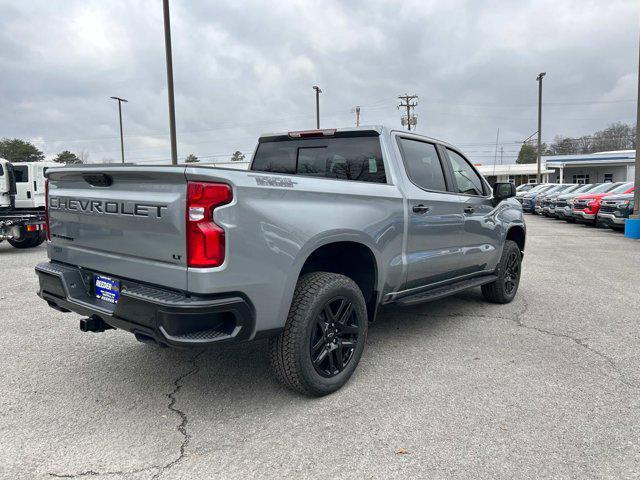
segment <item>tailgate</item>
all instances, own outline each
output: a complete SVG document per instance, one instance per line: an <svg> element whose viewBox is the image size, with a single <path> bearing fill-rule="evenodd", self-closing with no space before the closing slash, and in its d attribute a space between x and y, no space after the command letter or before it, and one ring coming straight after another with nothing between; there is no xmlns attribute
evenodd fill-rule
<svg viewBox="0 0 640 480"><path fill-rule="evenodd" d="M120 167L86 167L58 169L48 172L49 186L49 216L51 240L49 247L49 255L51 259L124 278L131 278L182 290L187 288L185 219L186 181L183 167L155 167L124 166Z"/></svg>

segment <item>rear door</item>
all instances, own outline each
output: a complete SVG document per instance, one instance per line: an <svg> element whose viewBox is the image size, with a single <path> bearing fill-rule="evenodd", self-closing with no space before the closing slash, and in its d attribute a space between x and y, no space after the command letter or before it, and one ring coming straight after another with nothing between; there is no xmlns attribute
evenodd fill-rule
<svg viewBox="0 0 640 480"><path fill-rule="evenodd" d="M460 257L461 267L465 275L494 269L501 251L500 249L502 234L500 226L496 221L493 215L495 211L493 204L491 192L487 184L467 159L459 152L447 147L445 151L449 162L455 191L459 196L464 219L463 234L461 238L462 248L462 253Z"/></svg>
<svg viewBox="0 0 640 480"><path fill-rule="evenodd" d="M449 280L459 275L463 222L461 206L457 195L448 192L449 183L439 149L436 144L414 137L398 135L397 140L407 179L405 193L408 203L408 228L406 252L407 266L407 289Z"/></svg>
<svg viewBox="0 0 640 480"><path fill-rule="evenodd" d="M69 167L48 173L49 183L50 255L52 259L104 273L108 273L178 289L186 290L186 181L183 167L130 167L81 168L74 171Z"/></svg>

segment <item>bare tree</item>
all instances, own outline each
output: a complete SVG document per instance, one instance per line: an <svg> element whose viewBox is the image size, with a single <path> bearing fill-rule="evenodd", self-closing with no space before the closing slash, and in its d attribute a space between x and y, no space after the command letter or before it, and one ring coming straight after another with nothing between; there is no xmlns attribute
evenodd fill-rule
<svg viewBox="0 0 640 480"><path fill-rule="evenodd" d="M80 150L76 155L80 162L84 164L88 163L89 156L89 152L85 150Z"/></svg>

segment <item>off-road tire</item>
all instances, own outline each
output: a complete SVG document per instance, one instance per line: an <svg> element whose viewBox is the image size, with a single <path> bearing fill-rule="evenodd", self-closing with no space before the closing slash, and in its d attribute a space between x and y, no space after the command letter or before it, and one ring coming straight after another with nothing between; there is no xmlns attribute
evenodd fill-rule
<svg viewBox="0 0 640 480"><path fill-rule="evenodd" d="M38 246L43 243L46 239L46 234L43 232L37 232L33 233L30 233L19 239L8 239L8 242L14 247L18 249L24 249L33 248Z"/></svg>
<svg viewBox="0 0 640 480"><path fill-rule="evenodd" d="M482 293L485 299L491 302L502 304L510 303L516 295L518 289L521 273L521 252L519 247L514 241L508 240L504 244L502 255L497 268L496 272L498 279L492 283L486 284L481 287ZM510 291L507 286L507 279L514 277L508 263L514 259L514 254L517 268L517 274L514 288Z"/></svg>
<svg viewBox="0 0 640 480"><path fill-rule="evenodd" d="M361 357L365 344L368 322L366 304L361 290L354 281L343 275L326 272L312 272L301 277L297 283L285 327L281 334L270 340L270 357L272 368L278 380L288 387L300 393L311 396L323 396L334 392L339 389L349 380ZM317 324L318 317L327 305L337 298L344 298L351 302L358 329L356 342L350 357L343 370L331 377L322 376L314 366L310 344Z"/></svg>

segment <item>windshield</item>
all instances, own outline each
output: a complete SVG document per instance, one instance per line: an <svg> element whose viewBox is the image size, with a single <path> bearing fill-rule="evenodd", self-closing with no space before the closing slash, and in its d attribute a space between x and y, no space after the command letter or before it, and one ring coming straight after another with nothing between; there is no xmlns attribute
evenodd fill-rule
<svg viewBox="0 0 640 480"><path fill-rule="evenodd" d="M549 191L553 186L554 185L543 185L539 187L537 187L529 191L529 193L540 193Z"/></svg>
<svg viewBox="0 0 640 480"><path fill-rule="evenodd" d="M613 189L608 192L612 193L624 193L635 185L634 184L633 182L626 182L628 183L624 183L616 188Z"/></svg>
<svg viewBox="0 0 640 480"><path fill-rule="evenodd" d="M603 184L598 184L592 189L587 192L590 193L603 193L608 191L613 188L614 188L620 184L605 183L601 183Z"/></svg>
<svg viewBox="0 0 640 480"><path fill-rule="evenodd" d="M595 185L591 184L585 184L587 185L583 185L579 188L573 191L572 193L577 193L588 192L595 188Z"/></svg>
<svg viewBox="0 0 640 480"><path fill-rule="evenodd" d="M558 192L563 190L568 187L564 185L553 185L545 192L547 193L551 193Z"/></svg>

